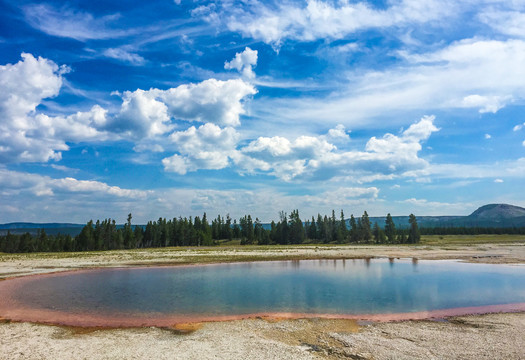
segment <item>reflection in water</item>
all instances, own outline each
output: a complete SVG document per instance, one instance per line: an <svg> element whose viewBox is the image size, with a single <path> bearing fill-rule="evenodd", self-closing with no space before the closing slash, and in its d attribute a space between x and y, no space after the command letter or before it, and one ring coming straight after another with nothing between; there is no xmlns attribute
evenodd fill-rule
<svg viewBox="0 0 525 360"><path fill-rule="evenodd" d="M23 286L13 295L22 302L37 308L53 309L76 313L119 314L153 313L170 314L205 314L212 315L269 312L340 313L346 314L404 312L519 302L525 302L525 268L498 265L469 264L446 261L419 261L415 258L404 260L366 258L349 261L341 260L316 260L261 262L173 268L102 269L80 273L61 274L51 277L36 277Z"/></svg>
<svg viewBox="0 0 525 360"><path fill-rule="evenodd" d="M391 269L394 265L394 259L393 257L389 257L389 262Z"/></svg>
<svg viewBox="0 0 525 360"><path fill-rule="evenodd" d="M418 260L417 258L413 257L412 259L412 263L414 271L417 270Z"/></svg>

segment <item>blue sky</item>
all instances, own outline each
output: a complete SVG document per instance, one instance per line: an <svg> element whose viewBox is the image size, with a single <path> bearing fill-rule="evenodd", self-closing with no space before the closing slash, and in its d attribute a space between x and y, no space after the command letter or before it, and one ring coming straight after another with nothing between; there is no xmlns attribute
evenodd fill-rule
<svg viewBox="0 0 525 360"><path fill-rule="evenodd" d="M136 224L161 217L230 214L234 219L249 213L265 222L278 218L278 211L298 208L303 218L343 209L345 214L398 215L467 215L482 204L502 202L525 206L525 1L386 0L382 1L170 1L44 1L2 0L0 8L0 221L79 222L110 217L122 223L130 211Z"/></svg>

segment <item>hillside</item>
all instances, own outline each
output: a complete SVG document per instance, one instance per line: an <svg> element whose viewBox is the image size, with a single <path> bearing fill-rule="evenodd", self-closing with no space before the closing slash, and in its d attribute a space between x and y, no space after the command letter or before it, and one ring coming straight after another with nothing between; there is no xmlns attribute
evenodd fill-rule
<svg viewBox="0 0 525 360"><path fill-rule="evenodd" d="M417 216L419 226L422 227L525 227L525 208L507 204L489 204L480 207L471 214L467 216ZM394 216L393 219L397 227L408 227L408 216ZM385 217L371 217L371 221L383 225L385 221Z"/></svg>
<svg viewBox="0 0 525 360"><path fill-rule="evenodd" d="M489 204L479 208L470 215L469 216L470 218L494 220L499 219L512 219L516 218L525 217L525 208L520 207L506 204Z"/></svg>

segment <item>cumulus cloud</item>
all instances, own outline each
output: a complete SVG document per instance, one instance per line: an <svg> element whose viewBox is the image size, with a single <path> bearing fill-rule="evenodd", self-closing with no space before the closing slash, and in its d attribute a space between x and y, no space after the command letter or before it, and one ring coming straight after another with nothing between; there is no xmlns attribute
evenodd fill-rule
<svg viewBox="0 0 525 360"><path fill-rule="evenodd" d="M120 217L120 222L124 222L127 214L133 212L134 217L148 203L145 219L149 219L149 212L155 209L154 204L149 204L155 197L154 192L135 189L128 189L93 180L79 180L71 177L59 178L54 178L37 174L8 170L0 166L0 203L9 205L2 208L2 220L7 222L12 221L26 221L41 222L62 221L84 223L91 219L99 219Z"/></svg>
<svg viewBox="0 0 525 360"><path fill-rule="evenodd" d="M99 197L107 195L119 198L145 199L149 191L125 189L115 186L111 186L102 182L90 180L79 180L70 177L54 179L50 177L46 176L9 170L0 167L0 186L2 189L2 196L15 195L19 195L26 192L38 196L52 196L62 194L82 194Z"/></svg>
<svg viewBox="0 0 525 360"><path fill-rule="evenodd" d="M326 137L329 141L338 142L346 142L350 140L350 137L344 125L340 124L339 124L334 128L329 130L326 136Z"/></svg>
<svg viewBox="0 0 525 360"><path fill-rule="evenodd" d="M54 97L58 95L63 82L62 75L68 71L67 67L58 65L51 61L40 57L36 58L30 54L22 53L22 60L15 64L8 64L0 67L0 123L0 162L28 161L32 162L39 161L60 160L61 152L70 149L65 141L79 141L93 139L104 140L105 136L103 132L99 132L96 128L106 122L106 111L97 105L87 112L81 112L65 117L51 117L38 112L36 108L44 99Z"/></svg>
<svg viewBox="0 0 525 360"><path fill-rule="evenodd" d="M340 39L357 31L374 28L380 28L426 22L431 20L440 19L445 15L453 13L455 3L430 0L419 1L407 0L397 2L384 10L375 8L365 2L350 3L345 1L337 3L318 0L308 0L304 3L297 4L289 2L272 4L256 1L249 2L234 8L226 7L220 16L209 17L212 21L221 18L226 19L226 24L230 30L239 32L244 36L249 37L279 46L284 39L291 39L305 41L313 41L317 39Z"/></svg>
<svg viewBox="0 0 525 360"><path fill-rule="evenodd" d="M185 84L165 91L155 90L150 90L167 104L170 115L175 118L189 121L208 122L228 126L236 126L240 125L240 115L245 113L242 101L248 96L258 93L251 84L247 83L241 79L235 79L224 81L213 79L209 79L200 83L194 84Z"/></svg>
<svg viewBox="0 0 525 360"><path fill-rule="evenodd" d="M8 64L4 66L0 66L0 83L3 90L0 94L0 108L3 114L13 117L24 125L24 118L27 113L35 111L36 106L40 104L42 99L57 96L62 85L62 79L61 75L67 71L67 67L60 67L51 61L40 57L36 58L32 55L27 53L21 53L22 60L15 64Z"/></svg>
<svg viewBox="0 0 525 360"><path fill-rule="evenodd" d="M273 175L287 181L300 177L327 178L350 175L361 181L376 179L371 175L380 175L384 176L399 175L411 170L423 168L429 164L417 156L421 148L421 143L429 138L431 133L440 130L433 124L434 116L427 116L411 126L399 136L387 134L380 138L372 137L367 143L364 151L339 151L335 145L327 141L328 137L324 134L318 137L306 136L301 136L292 141L282 137L260 137L239 150L245 157L236 165L251 164L251 171L258 168L263 171L269 171ZM333 131L341 135L341 126ZM251 163L251 159L257 160L257 165Z"/></svg>
<svg viewBox="0 0 525 360"><path fill-rule="evenodd" d="M479 113L486 113L488 112L495 113L506 105L513 97L507 96L486 96L474 95L470 95L463 98L462 105L467 108L479 108Z"/></svg>
<svg viewBox="0 0 525 360"><path fill-rule="evenodd" d="M255 77L255 73L253 71L253 67L255 67L257 63L258 54L257 50L253 50L247 46L242 53L236 53L235 57L229 62L225 62L224 68L228 70L235 69L241 73L245 78L251 79Z"/></svg>
<svg viewBox="0 0 525 360"><path fill-rule="evenodd" d="M227 127L223 129L214 124L207 123L197 128L193 126L184 131L176 132L170 135L170 140L173 144L179 153L162 160L165 170L171 172L175 172L182 175L190 171L194 171L200 169L221 169L229 166L230 156L233 156L239 136L233 127Z"/></svg>
<svg viewBox="0 0 525 360"><path fill-rule="evenodd" d="M494 182L497 183L502 183L505 181L501 179L495 179Z"/></svg>
<svg viewBox="0 0 525 360"><path fill-rule="evenodd" d="M108 124L108 128L118 132L126 132L135 137L150 137L166 133L173 129L172 119L210 123L214 123L229 126L240 126L240 115L245 113L242 101L248 96L256 93L255 88L241 79L234 79L225 81L213 79L209 79L196 84L185 84L165 90L156 89L144 90L139 89L133 92L127 91L123 93L123 103L119 114Z"/></svg>
<svg viewBox="0 0 525 360"><path fill-rule="evenodd" d="M484 136L485 140L486 138L487 140L492 138L493 137L489 134L485 134Z"/></svg>
<svg viewBox="0 0 525 360"><path fill-rule="evenodd" d="M211 79L194 84L185 84L165 90L158 89L126 91L121 94L122 104L117 112L112 114L97 104L89 110L68 115L51 116L37 111L37 107L44 99L58 96L63 80L63 74L68 71L68 67L60 67L51 61L40 57L36 58L30 54L22 54L22 60L17 63L0 66L0 85L3 90L0 94L0 163L13 162L17 161L44 162L61 159L61 152L70 149L66 142L95 141L103 141L109 139L129 139L136 142L137 151L148 149L163 151L162 145L152 141L173 132L175 120L192 121L224 125L228 127L240 125L240 116L245 113L244 101L247 97L256 93L255 87L241 79L234 79L226 81ZM202 163L216 163L220 160L212 152L207 154L201 153Z"/></svg>
<svg viewBox="0 0 525 360"><path fill-rule="evenodd" d="M167 105L163 102L156 99L156 90L148 91L139 89L133 92L125 91L122 96L123 102L120 111L108 124L108 128L117 133L125 133L131 136L139 138L144 137L149 137L166 133L173 127L171 123Z"/></svg>

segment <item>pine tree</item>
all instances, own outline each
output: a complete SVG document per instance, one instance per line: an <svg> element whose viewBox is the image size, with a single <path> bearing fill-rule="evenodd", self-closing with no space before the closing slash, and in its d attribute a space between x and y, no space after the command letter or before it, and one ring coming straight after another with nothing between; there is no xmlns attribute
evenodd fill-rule
<svg viewBox="0 0 525 360"><path fill-rule="evenodd" d="M385 233L388 240L388 242L392 244L396 242L396 229L395 224L390 214L391 213L388 213L386 218L385 225Z"/></svg>
<svg viewBox="0 0 525 360"><path fill-rule="evenodd" d="M351 226L350 232L351 242L355 242L354 243L359 241L359 234L357 224L353 214L351 214L350 223L350 228Z"/></svg>
<svg viewBox="0 0 525 360"><path fill-rule="evenodd" d="M369 217L366 211L364 211L364 213L362 217L361 218L361 230L362 232L361 237L364 241L368 243L371 239L372 237L371 224L369 218Z"/></svg>
<svg viewBox="0 0 525 360"><path fill-rule="evenodd" d="M409 217L410 228L408 238L408 242L411 243L419 243L420 239L420 234L417 222L417 220L414 214L410 214Z"/></svg>
<svg viewBox="0 0 525 360"><path fill-rule="evenodd" d="M133 248L135 248L134 239L131 223L132 215L132 213L128 214L127 222L124 226L124 248L128 249Z"/></svg>
<svg viewBox="0 0 525 360"><path fill-rule="evenodd" d="M346 241L347 235L347 231L346 222L343 211L341 208L340 216L340 220L338 229L337 234L337 241L338 243L342 243Z"/></svg>

